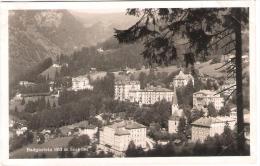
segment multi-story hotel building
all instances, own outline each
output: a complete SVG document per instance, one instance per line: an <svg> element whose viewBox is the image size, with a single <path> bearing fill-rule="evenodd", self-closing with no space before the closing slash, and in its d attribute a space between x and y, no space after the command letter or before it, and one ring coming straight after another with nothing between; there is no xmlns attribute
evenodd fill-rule
<svg viewBox="0 0 260 166"><path fill-rule="evenodd" d="M110 150L115 153L120 152L118 153L126 151L131 140L132 141L133 141L136 146L139 146L143 148L146 148L146 127L143 125L138 123L131 120L123 120L123 121L115 123L111 125L105 126L101 129L100 134L100 144L110 148Z"/></svg>
<svg viewBox="0 0 260 166"><path fill-rule="evenodd" d="M129 100L129 91L132 90L140 90L140 83L139 81L123 80L117 80L116 82L115 80L114 91L114 99L117 100L123 101L128 100Z"/></svg>
<svg viewBox="0 0 260 166"><path fill-rule="evenodd" d="M75 91L89 89L89 90L93 90L93 86L91 84L90 86L89 79L88 80L87 76L80 76L78 77L72 78L72 90Z"/></svg>
<svg viewBox="0 0 260 166"><path fill-rule="evenodd" d="M199 109L203 109L202 108L209 105L209 103L213 103L213 104L216 109L216 110L220 110L224 105L224 99L220 96L221 95L216 93L218 92L207 90L201 90L193 94L193 108Z"/></svg>
<svg viewBox="0 0 260 166"><path fill-rule="evenodd" d="M140 104L141 105L145 104L148 105L154 104L156 102L160 101L164 99L169 102L172 102L173 100L174 91L171 90L166 88L163 88L159 86L155 87L153 86L149 86L144 89L134 90L130 90L129 93L129 101L132 102L136 102Z"/></svg>
<svg viewBox="0 0 260 166"><path fill-rule="evenodd" d="M214 137L216 133L217 134L222 134L227 123L231 129L234 129L236 123L236 119L234 119L230 117L202 117L192 123L191 124L192 128L191 129L191 140L194 142L199 141L204 142L207 138L208 137Z"/></svg>
<svg viewBox="0 0 260 166"><path fill-rule="evenodd" d="M171 84L171 86L176 87L174 88L182 87L187 85L190 80L194 86L194 79L192 75L190 74L184 74L181 70L178 75L176 75Z"/></svg>

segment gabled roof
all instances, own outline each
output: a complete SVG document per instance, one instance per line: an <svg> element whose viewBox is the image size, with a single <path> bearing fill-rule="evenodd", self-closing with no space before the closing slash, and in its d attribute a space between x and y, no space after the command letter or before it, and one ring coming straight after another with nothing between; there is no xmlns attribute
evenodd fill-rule
<svg viewBox="0 0 260 166"><path fill-rule="evenodd" d="M73 76L72 81L76 81L89 80L87 75L81 75L77 77L74 77Z"/></svg>
<svg viewBox="0 0 260 166"><path fill-rule="evenodd" d="M201 90L197 92L193 93L193 96L198 94L202 94L206 96L219 97L219 93L218 95L216 91L208 90L204 90L206 89L202 90Z"/></svg>
<svg viewBox="0 0 260 166"><path fill-rule="evenodd" d="M123 78L116 78L115 80L115 84L117 85L119 85L132 84L130 85L135 84L140 84L140 81L134 80L130 80L130 79L126 77L121 77Z"/></svg>
<svg viewBox="0 0 260 166"><path fill-rule="evenodd" d="M130 132L127 130L121 129L117 129L115 133L115 135L121 136L122 135L130 135Z"/></svg>
<svg viewBox="0 0 260 166"><path fill-rule="evenodd" d="M136 122L129 120L123 120L123 121L115 123L111 125L107 126L108 127L116 129L121 128L131 129L146 128L145 126Z"/></svg>
<svg viewBox="0 0 260 166"><path fill-rule="evenodd" d="M174 92L172 90L158 86L150 86L146 87L143 91L150 91L163 92Z"/></svg>
<svg viewBox="0 0 260 166"><path fill-rule="evenodd" d="M210 128L212 124L219 123L224 123L224 122L217 118L213 117L201 117L201 118L197 120L190 124L197 126L209 127Z"/></svg>

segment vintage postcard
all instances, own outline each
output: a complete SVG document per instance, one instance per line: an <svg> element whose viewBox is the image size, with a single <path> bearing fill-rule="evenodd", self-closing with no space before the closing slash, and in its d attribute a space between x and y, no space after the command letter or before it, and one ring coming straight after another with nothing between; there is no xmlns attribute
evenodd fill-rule
<svg viewBox="0 0 260 166"><path fill-rule="evenodd" d="M24 3L20 2L4 3L1 9L1 91L1 116L4 117L1 126L3 153L3 165L17 165L40 161L68 164L72 161L81 164L85 163L97 165L126 163L131 164L191 164L254 164L256 160L256 128L257 122L254 85L255 77L255 3L251 1L155 2L129 2L36 2Z"/></svg>

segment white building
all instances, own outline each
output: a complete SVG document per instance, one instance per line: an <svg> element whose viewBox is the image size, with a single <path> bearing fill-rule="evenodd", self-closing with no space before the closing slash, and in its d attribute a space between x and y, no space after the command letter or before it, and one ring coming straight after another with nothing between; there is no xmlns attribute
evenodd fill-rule
<svg viewBox="0 0 260 166"><path fill-rule="evenodd" d="M168 121L168 132L171 133L176 133L178 132L178 128L179 124L181 118L184 117L184 114L182 109L179 109L177 101L177 99L176 92L173 98L172 109L172 114Z"/></svg>
<svg viewBox="0 0 260 166"><path fill-rule="evenodd" d="M16 135L18 136L23 134L27 131L27 127L20 127L22 128L18 128L16 131Z"/></svg>
<svg viewBox="0 0 260 166"><path fill-rule="evenodd" d="M123 120L125 121L118 122L111 125L105 126L103 128L100 132L100 144L105 146L107 147L114 152L122 152L126 151L131 140L132 141L133 141L136 146L139 146L143 148L146 148L146 127L143 125L133 121Z"/></svg>
<svg viewBox="0 0 260 166"><path fill-rule="evenodd" d="M224 99L215 91L205 90L201 90L193 94L193 108L199 109L200 110L204 107L210 105L208 104L213 103L214 106L216 110L220 110L224 105Z"/></svg>
<svg viewBox="0 0 260 166"><path fill-rule="evenodd" d="M114 99L117 100L124 101L129 100L129 91L132 90L140 90L140 82L138 81L122 80L117 80L116 82L115 80L114 90L115 94L114 92Z"/></svg>
<svg viewBox="0 0 260 166"><path fill-rule="evenodd" d="M79 126L78 130L79 128L79 135L88 135L91 140L93 140L95 136L95 135L98 131L98 127L92 125L89 125L85 126Z"/></svg>
<svg viewBox="0 0 260 166"><path fill-rule="evenodd" d="M51 65L55 68L61 68L61 65L53 63L55 64Z"/></svg>
<svg viewBox="0 0 260 166"><path fill-rule="evenodd" d="M101 48L99 48L96 50L100 53L103 53L105 51Z"/></svg>
<svg viewBox="0 0 260 166"><path fill-rule="evenodd" d="M175 76L172 83L171 82L171 86L176 87L174 88L178 87L176 88L181 87L183 87L187 85L189 81L191 81L193 86L194 84L194 79L192 75L190 74L184 74L181 70L178 75Z"/></svg>
<svg viewBox="0 0 260 166"><path fill-rule="evenodd" d="M190 125L192 125L191 132L191 138L193 142L199 141L204 142L207 138L208 137L214 137L216 133L217 134L221 135L224 131L225 125L226 127L227 123L232 131L235 127L236 123L236 119L234 119L230 117L201 117L201 118L195 121Z"/></svg>
<svg viewBox="0 0 260 166"><path fill-rule="evenodd" d="M195 121L190 125L192 125L191 132L191 140L194 142L199 141L204 142L209 136L214 138L215 134L220 134L224 132L224 129L225 123L218 119L214 117L201 117L201 118Z"/></svg>
<svg viewBox="0 0 260 166"><path fill-rule="evenodd" d="M78 76L80 77L72 78L72 90L75 91L88 89L89 90L93 90L93 86L91 84L90 86L89 79L86 77L88 76Z"/></svg>
<svg viewBox="0 0 260 166"><path fill-rule="evenodd" d="M155 87L153 86L149 86L144 89L135 90L131 89L129 92L129 101L132 102L136 102L140 104L141 105L145 104L148 105L153 104L156 102L160 101L164 99L168 102L172 102L173 100L174 91L171 90L166 88L163 88L159 86Z"/></svg>
<svg viewBox="0 0 260 166"><path fill-rule="evenodd" d="M22 86L28 87L33 86L37 85L36 84L32 82L26 81L19 81L19 85Z"/></svg>
<svg viewBox="0 0 260 166"><path fill-rule="evenodd" d="M248 63L249 62L249 58L248 54L244 54L246 55L242 55L242 62L244 63ZM228 55L227 56L226 62L227 61L228 62L234 59L235 57L235 55L234 54L230 54Z"/></svg>

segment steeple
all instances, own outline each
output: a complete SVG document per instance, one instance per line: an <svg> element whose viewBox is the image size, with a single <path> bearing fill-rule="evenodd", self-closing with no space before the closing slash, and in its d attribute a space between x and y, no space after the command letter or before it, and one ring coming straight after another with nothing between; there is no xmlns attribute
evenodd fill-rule
<svg viewBox="0 0 260 166"><path fill-rule="evenodd" d="M172 116L176 116L181 117L183 114L183 110L179 108L178 103L176 91L174 91L174 93L172 103Z"/></svg>
<svg viewBox="0 0 260 166"><path fill-rule="evenodd" d="M176 90L174 90L174 92L172 102L172 116L174 113L175 112L179 110L177 98Z"/></svg>
<svg viewBox="0 0 260 166"><path fill-rule="evenodd" d="M178 102L177 98L176 89L174 89L174 91L172 99L172 105L178 105Z"/></svg>

